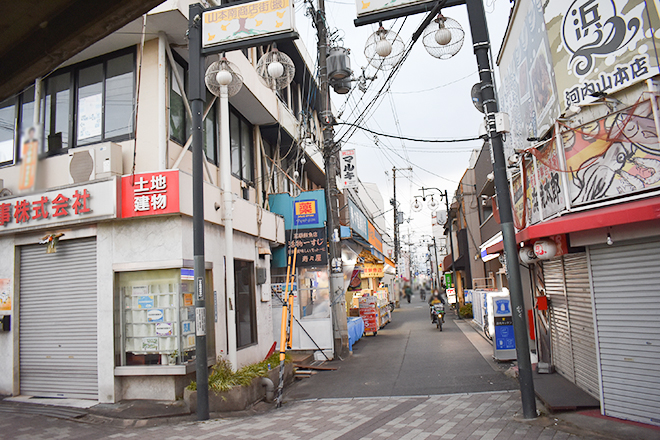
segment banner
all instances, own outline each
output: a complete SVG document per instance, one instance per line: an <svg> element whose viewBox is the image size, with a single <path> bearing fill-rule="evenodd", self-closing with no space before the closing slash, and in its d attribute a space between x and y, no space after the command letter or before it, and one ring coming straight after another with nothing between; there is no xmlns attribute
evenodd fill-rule
<svg viewBox="0 0 660 440"><path fill-rule="evenodd" d="M560 97L562 109L566 109L571 105L592 102L599 94L615 92L658 74L658 57L654 40L654 30L660 27L656 2L640 0L576 0L572 2L548 2L544 12L550 43L550 50L554 63L555 80Z"/></svg>
<svg viewBox="0 0 660 440"><path fill-rule="evenodd" d="M340 165L342 188L358 188L358 181L356 169L356 153L354 148L349 150L342 150L340 157Z"/></svg>

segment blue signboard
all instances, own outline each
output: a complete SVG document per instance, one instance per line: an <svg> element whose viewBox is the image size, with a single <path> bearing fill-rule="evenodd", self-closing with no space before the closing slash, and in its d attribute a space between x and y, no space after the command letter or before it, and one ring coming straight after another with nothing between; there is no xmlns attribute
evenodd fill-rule
<svg viewBox="0 0 660 440"><path fill-rule="evenodd" d="M368 221L366 217L358 207L349 199L348 202L350 225L351 229L352 229L364 239L368 241L369 239L369 232Z"/></svg>
<svg viewBox="0 0 660 440"><path fill-rule="evenodd" d="M143 309L153 308L154 306L154 300L153 296L139 296L138 299L138 308Z"/></svg>
<svg viewBox="0 0 660 440"><path fill-rule="evenodd" d="M317 201L313 199L309 200L293 200L293 212L294 226L314 224L318 224L319 217L318 212Z"/></svg>

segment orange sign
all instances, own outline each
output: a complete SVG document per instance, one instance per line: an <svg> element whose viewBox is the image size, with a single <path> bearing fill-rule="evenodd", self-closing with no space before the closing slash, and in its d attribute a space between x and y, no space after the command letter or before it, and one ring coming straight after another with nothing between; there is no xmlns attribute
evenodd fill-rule
<svg viewBox="0 0 660 440"><path fill-rule="evenodd" d="M365 278L382 278L384 275L384 268L383 264L376 264L364 263L362 277Z"/></svg>
<svg viewBox="0 0 660 440"><path fill-rule="evenodd" d="M33 189L35 184L36 172L38 158L39 144L38 140L35 137L35 128L30 128L27 135L28 137L22 146L21 153L21 157L22 161L20 169L19 183L18 187L20 191L29 191Z"/></svg>

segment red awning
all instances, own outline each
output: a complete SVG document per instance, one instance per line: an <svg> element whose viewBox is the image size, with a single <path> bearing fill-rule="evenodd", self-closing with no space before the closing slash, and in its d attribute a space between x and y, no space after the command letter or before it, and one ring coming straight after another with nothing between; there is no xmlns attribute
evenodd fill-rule
<svg viewBox="0 0 660 440"><path fill-rule="evenodd" d="M640 200L612 205L587 211L569 214L555 219L530 226L517 233L516 238L517 243L548 236L595 229L660 219L660 196ZM487 248L487 253L490 254L502 251L504 243L500 242Z"/></svg>

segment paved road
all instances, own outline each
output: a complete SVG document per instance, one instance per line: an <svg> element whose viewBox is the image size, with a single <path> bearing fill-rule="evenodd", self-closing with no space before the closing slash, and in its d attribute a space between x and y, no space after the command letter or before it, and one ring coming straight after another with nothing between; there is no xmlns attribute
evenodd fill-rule
<svg viewBox="0 0 660 440"><path fill-rule="evenodd" d="M364 337L353 346L353 355L347 361L330 363L339 370L321 372L294 385L286 394L287 399L352 397L403 396L511 390L518 389L518 382L502 374L511 364L497 364L491 359L491 346L470 328L467 322L457 319L449 312L442 333L430 322L428 306L415 296L411 304L405 303L393 312L393 321L379 331L377 335Z"/></svg>

